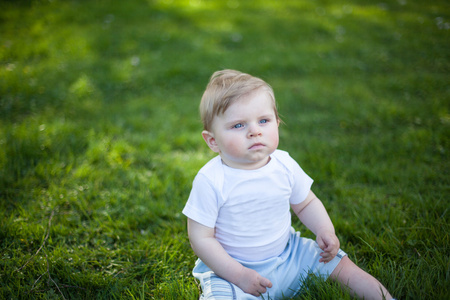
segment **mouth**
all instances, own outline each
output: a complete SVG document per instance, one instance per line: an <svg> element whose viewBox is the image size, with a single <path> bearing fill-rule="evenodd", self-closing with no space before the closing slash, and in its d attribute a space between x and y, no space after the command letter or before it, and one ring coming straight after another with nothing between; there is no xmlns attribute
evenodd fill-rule
<svg viewBox="0 0 450 300"><path fill-rule="evenodd" d="M249 149L250 150L256 150L261 149L265 147L265 145L261 143L256 143L252 145Z"/></svg>

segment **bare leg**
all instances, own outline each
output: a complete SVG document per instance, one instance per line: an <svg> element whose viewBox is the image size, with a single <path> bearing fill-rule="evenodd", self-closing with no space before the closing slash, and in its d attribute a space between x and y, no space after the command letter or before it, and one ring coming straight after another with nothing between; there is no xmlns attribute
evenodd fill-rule
<svg viewBox="0 0 450 300"><path fill-rule="evenodd" d="M344 289L348 289L352 296L356 296L361 299L392 299L392 297L383 285L375 278L358 267L346 256L345 256L332 273L330 277L331 279L340 283Z"/></svg>

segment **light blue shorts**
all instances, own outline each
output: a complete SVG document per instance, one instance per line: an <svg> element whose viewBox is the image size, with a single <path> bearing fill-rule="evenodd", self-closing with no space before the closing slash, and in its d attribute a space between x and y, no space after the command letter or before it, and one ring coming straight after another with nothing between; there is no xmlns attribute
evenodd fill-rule
<svg viewBox="0 0 450 300"><path fill-rule="evenodd" d="M200 282L202 289L201 300L242 299L281 299L284 297L291 297L298 293L302 286L302 281L310 274L314 274L326 280L346 254L341 249L335 258L327 264L319 263L321 250L315 241L307 238L300 237L300 232L295 232L292 228L290 239L286 248L280 256L272 258L259 262L249 262L238 260L243 265L256 271L262 276L268 278L272 283L272 288L268 288L266 293L259 297L244 293L239 287L220 278L212 271L199 259L197 261L192 273Z"/></svg>

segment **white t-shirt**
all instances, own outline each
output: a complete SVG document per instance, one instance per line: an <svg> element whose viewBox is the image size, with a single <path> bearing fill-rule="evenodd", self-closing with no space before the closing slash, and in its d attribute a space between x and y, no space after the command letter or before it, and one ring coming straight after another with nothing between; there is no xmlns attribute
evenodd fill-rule
<svg viewBox="0 0 450 300"><path fill-rule="evenodd" d="M261 168L254 170L244 170L231 168L222 163L220 156L213 158L200 170L194 180L190 196L182 212L189 218L205 226L215 229L215 237L231 257L246 261L259 261L278 256L285 248L288 241L291 224L290 203L297 204L305 200L310 190L313 181L285 151L277 150L271 155L270 162Z"/></svg>

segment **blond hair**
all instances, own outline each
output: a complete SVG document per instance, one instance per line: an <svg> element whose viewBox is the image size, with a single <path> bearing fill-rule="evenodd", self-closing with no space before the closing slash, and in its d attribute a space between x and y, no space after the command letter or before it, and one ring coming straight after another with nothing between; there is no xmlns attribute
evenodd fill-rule
<svg viewBox="0 0 450 300"><path fill-rule="evenodd" d="M232 104L242 97L247 95L261 88L269 94L273 102L273 106L277 120L280 121L277 109L273 90L270 85L261 79L235 70L222 70L216 72L212 75L201 100L200 107L200 113L202 122L205 130L210 130L214 117L224 113L229 107Z"/></svg>

